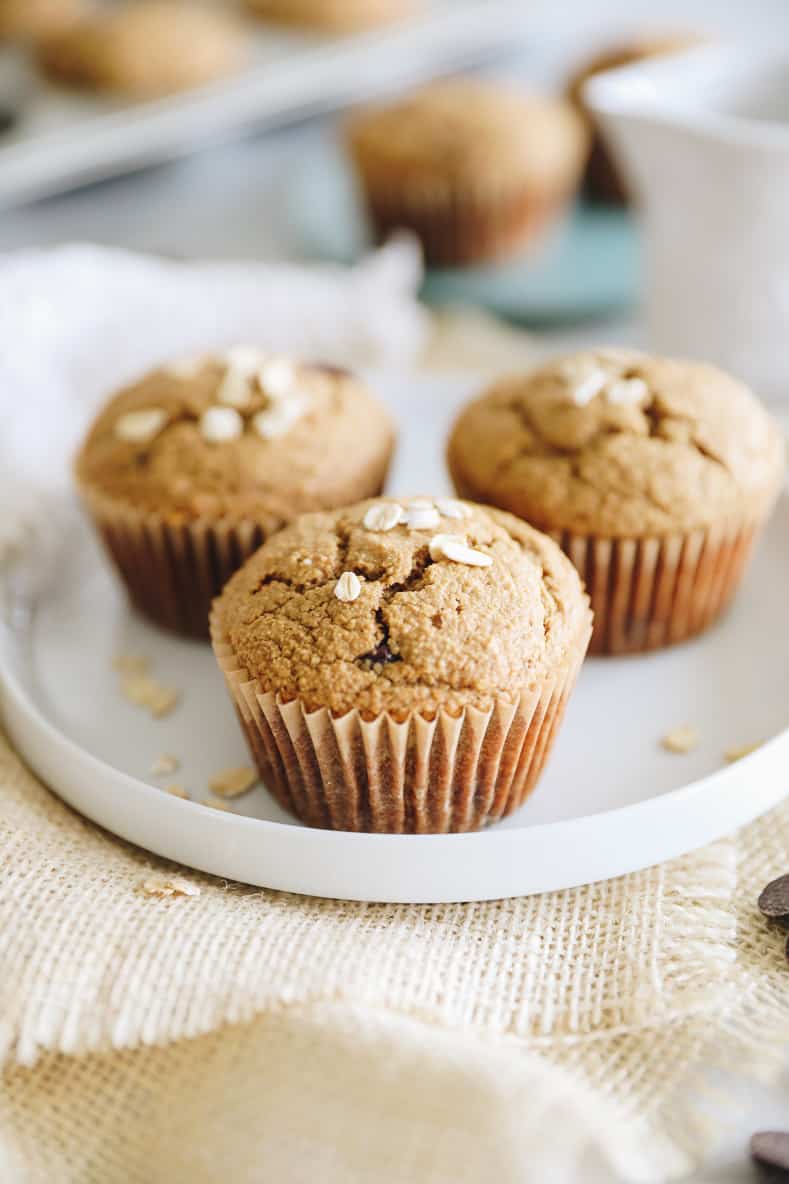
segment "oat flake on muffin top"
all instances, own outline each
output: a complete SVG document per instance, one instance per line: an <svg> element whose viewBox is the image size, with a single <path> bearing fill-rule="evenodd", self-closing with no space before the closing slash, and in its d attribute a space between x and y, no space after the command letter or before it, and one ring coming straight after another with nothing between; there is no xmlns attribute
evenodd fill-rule
<svg viewBox="0 0 789 1184"><path fill-rule="evenodd" d="M76 468L79 484L138 510L155 512L171 520L251 518L273 528L302 511L344 503L381 486L395 436L388 414L358 379L338 367L299 363L243 345L218 355L187 359L161 367L116 395L99 414L78 456Z"/></svg>
<svg viewBox="0 0 789 1184"><path fill-rule="evenodd" d="M550 539L508 514L448 499L374 500L343 510L306 515L270 540L234 576L215 605L215 623L250 676L285 699L299 698L309 709L324 706L339 716L356 707L367 717L386 711L396 716L415 711L432 716L439 708L456 714L468 706L487 710L495 698L515 699L532 685L565 669L585 646L590 614L576 571Z"/></svg>
<svg viewBox="0 0 789 1184"><path fill-rule="evenodd" d="M744 514L762 515L775 497L784 469L783 436L749 388L711 365L649 356L629 349L592 351L555 360L530 375L501 380L462 412L449 439L448 462L458 490L465 495L506 508L545 529L578 531L613 537L634 537L694 529Z"/></svg>

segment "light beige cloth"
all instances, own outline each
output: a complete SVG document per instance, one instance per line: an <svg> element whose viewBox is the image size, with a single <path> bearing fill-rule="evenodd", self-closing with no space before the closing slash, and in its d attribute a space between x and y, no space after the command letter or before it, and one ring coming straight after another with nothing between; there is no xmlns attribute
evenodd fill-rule
<svg viewBox="0 0 789 1184"><path fill-rule="evenodd" d="M698 1102L701 1065L770 1068L789 1032L783 940L757 914L753 901L763 881L789 865L789 807L782 808L740 835L664 866L594 886L537 897L468 905L390 906L326 901L252 889L183 870L200 895L155 899L139 891L146 876L172 868L85 822L40 785L3 741L0 745L0 1004L4 1069L0 1083L0 1179L23 1182L298 1181L444 1184L665 1178L687 1170L713 1133Z"/></svg>

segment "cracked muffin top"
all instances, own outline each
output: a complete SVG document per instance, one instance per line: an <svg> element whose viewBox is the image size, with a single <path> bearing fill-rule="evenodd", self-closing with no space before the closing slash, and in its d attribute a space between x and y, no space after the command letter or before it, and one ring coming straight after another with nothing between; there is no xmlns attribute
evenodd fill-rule
<svg viewBox="0 0 789 1184"><path fill-rule="evenodd" d="M395 439L389 415L364 385L349 373L333 366L300 363L241 345L218 355L180 360L151 373L111 398L94 423L76 460L76 478L87 492L99 493L140 510L158 513L173 521L251 519L274 529L303 511L340 505L381 489Z"/></svg>
<svg viewBox="0 0 789 1184"><path fill-rule="evenodd" d="M286 699L300 698L309 710L326 706L337 716L357 707L367 719L384 711L401 718L413 711L432 717L440 709L457 715L467 706L488 710L495 699L517 700L518 695L582 658L589 637L591 615L577 572L552 541L512 515L451 499L411 499L401 502L378 498L338 511L306 515L266 542L231 579L214 607L213 630L231 646L235 657L262 686Z"/></svg>
<svg viewBox="0 0 789 1184"><path fill-rule="evenodd" d="M592 533L607 537L636 537L696 529L731 518L764 514L779 491L784 468L784 447L781 433L750 389L711 365L655 357L629 350L602 349L560 358L527 376L502 379L461 413L448 440L448 465L460 493L507 509L545 529Z"/></svg>

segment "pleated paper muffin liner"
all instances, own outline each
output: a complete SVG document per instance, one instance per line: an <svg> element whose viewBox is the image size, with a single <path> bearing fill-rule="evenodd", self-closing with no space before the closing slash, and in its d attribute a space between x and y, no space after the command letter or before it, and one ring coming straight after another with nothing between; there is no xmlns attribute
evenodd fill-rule
<svg viewBox="0 0 789 1184"><path fill-rule="evenodd" d="M253 518L197 518L180 521L137 507L81 483L79 493L107 549L127 587L132 602L138 610L164 628L187 636L208 639L211 602L221 591L228 579L270 536L285 526L289 518L263 509ZM390 450L351 473L343 483L331 489L329 505L340 505L379 495L385 482L391 455Z"/></svg>
<svg viewBox="0 0 789 1184"><path fill-rule="evenodd" d="M737 590L755 541L764 526L764 518L725 523L684 533L642 538L609 538L580 536L569 531L547 531L574 564L585 583L595 616L590 653L614 655L643 652L681 642L705 630L724 612Z"/></svg>
<svg viewBox="0 0 789 1184"><path fill-rule="evenodd" d="M386 833L441 833L473 831L516 810L534 788L546 762L586 650L589 634L588 618L567 663L554 677L514 701L498 700L488 712L469 707L456 717L441 711L432 720L414 712L399 720L384 712L370 721L355 709L337 718L326 708L310 710L298 698L287 702L261 686L240 664L214 612L211 623L212 644L261 778L280 804L310 826L329 829Z"/></svg>
<svg viewBox="0 0 789 1184"><path fill-rule="evenodd" d="M207 638L211 604L229 578L260 545L272 530L250 520L213 522L199 519L182 523L170 522L160 515L140 510L83 488L80 493L99 533L126 586L133 605L146 616L164 628L187 636Z"/></svg>
<svg viewBox="0 0 789 1184"><path fill-rule="evenodd" d="M426 261L431 265L458 266L503 257L540 239L551 222L557 219L569 202L570 192L535 194L533 190L507 190L460 195L449 194L443 187L433 192L423 187L413 190L394 184L384 189L371 184L366 190L367 207L378 240L383 241L393 233L404 228L412 230L421 242Z"/></svg>

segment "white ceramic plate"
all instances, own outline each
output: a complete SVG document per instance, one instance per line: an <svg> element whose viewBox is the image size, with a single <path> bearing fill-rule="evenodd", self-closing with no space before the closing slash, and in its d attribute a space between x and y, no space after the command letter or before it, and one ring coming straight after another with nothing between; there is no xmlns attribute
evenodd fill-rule
<svg viewBox="0 0 789 1184"><path fill-rule="evenodd" d="M201 88L155 100L136 103L81 94L47 84L19 52L0 47L0 112L18 110L19 116L9 131L0 134L0 206L41 196L185 154L236 129L265 126L368 98L436 74L482 61L518 40L531 17L516 0L429 0L419 12L397 24L353 35L325 36L250 21L251 61L240 74Z"/></svg>
<svg viewBox="0 0 789 1184"><path fill-rule="evenodd" d="M789 560L789 502L783 498L734 609L723 622L697 641L643 658L591 660L585 665L549 766L534 795L515 816L477 835L380 836L311 830L294 823L260 787L233 803L233 813L223 813L167 795L154 785L148 770L159 753L179 755L183 766L174 777L201 799L213 772L249 759L209 647L168 637L133 615L85 525L75 525L52 578L33 596L11 600L0 635L0 685L6 728L30 766L72 806L120 836L172 859L228 878L301 893L366 900L415 902L487 899L564 888L642 868L713 841L777 803L789 789L789 664L784 646ZM468 392L468 383L419 381L409 378L378 383L400 419L404 433L391 488L404 493L446 490L441 454L447 426ZM171 716L155 721L121 697L112 657L126 651L150 654L161 681L182 688L183 702ZM702 742L687 755L671 755L660 748L660 735L686 722L697 726ZM770 741L741 761L726 766L724 750L762 740Z"/></svg>

